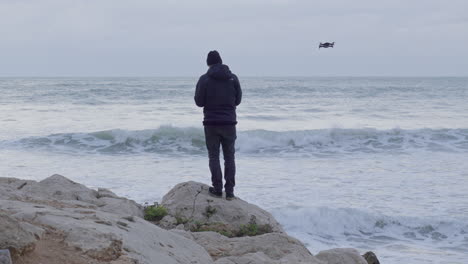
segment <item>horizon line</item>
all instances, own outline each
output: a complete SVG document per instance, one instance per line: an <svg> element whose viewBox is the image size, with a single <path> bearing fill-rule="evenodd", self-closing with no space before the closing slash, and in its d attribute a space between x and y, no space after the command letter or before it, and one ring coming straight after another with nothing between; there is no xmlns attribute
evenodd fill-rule
<svg viewBox="0 0 468 264"><path fill-rule="evenodd" d="M243 78L468 78L468 75L239 75ZM0 78L198 78L200 75L20 75L4 76L0 75Z"/></svg>

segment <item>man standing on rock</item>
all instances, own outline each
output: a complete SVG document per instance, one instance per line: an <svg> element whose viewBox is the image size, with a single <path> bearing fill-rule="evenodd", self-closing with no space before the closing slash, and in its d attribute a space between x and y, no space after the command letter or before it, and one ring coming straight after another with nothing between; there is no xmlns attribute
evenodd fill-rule
<svg viewBox="0 0 468 264"><path fill-rule="evenodd" d="M222 174L219 157L220 153L220 146L222 146L224 161L224 171L226 199L230 200L234 199L235 173L235 153L236 127L237 122L236 117L236 107L241 103L242 93L239 81L236 75L231 72L228 66L223 64L220 55L217 51L209 51L207 58L207 64L209 68L206 74L201 76L197 84L194 98L197 106L203 107L204 117L203 123L204 127L206 144L209 158L209 166L211 173L212 187L209 188L209 193L216 197L222 197Z"/></svg>

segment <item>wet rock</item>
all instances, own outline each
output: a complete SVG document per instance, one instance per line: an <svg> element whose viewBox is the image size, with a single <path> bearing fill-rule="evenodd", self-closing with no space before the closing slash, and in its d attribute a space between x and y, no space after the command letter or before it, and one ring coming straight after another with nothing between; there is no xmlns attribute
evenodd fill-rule
<svg viewBox="0 0 468 264"><path fill-rule="evenodd" d="M366 260L368 264L380 264L380 263L376 255L371 251L367 252L363 255L363 256L365 260Z"/></svg>

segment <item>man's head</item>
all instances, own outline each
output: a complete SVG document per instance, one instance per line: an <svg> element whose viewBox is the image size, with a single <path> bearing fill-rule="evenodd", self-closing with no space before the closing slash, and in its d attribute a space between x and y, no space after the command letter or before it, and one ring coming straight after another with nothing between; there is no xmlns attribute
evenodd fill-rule
<svg viewBox="0 0 468 264"><path fill-rule="evenodd" d="M216 64L222 64L222 60L218 51L214 50L209 52L207 58L207 65L210 66Z"/></svg>

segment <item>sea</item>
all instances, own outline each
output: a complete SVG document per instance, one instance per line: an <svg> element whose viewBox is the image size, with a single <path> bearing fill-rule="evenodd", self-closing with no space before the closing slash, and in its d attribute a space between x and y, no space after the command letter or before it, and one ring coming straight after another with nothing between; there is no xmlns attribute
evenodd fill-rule
<svg viewBox="0 0 468 264"><path fill-rule="evenodd" d="M358 249L362 253L372 250L384 264L414 263L468 264L468 78L384 77L240 77L244 97L237 111L238 117L236 149L237 172L235 194L242 199L256 204L272 213L289 234L301 240L314 255L324 249L349 247ZM198 77L191 77L115 78L0 78L0 176L39 180L54 174L60 174L93 188L103 187L143 204L158 201L176 184L186 181L196 181L211 184L202 123L202 109L196 106L193 97Z"/></svg>

